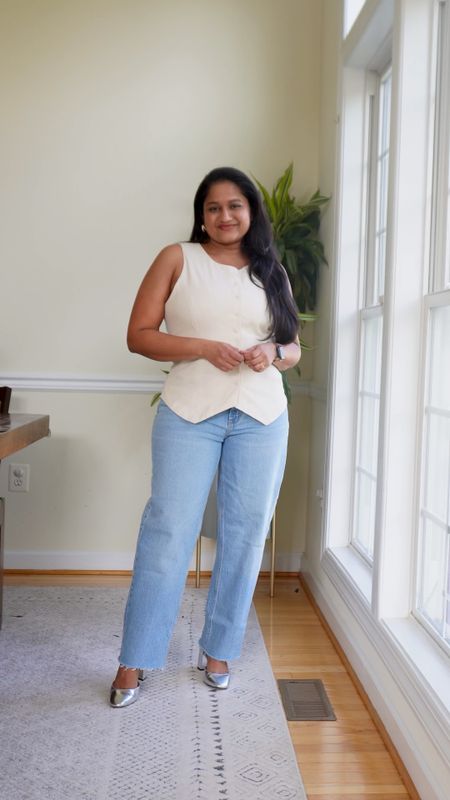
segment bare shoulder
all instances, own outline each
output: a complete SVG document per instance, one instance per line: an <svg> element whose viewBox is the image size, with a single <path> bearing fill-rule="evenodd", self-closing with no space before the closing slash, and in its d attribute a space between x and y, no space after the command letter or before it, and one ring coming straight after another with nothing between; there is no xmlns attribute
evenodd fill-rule
<svg viewBox="0 0 450 800"><path fill-rule="evenodd" d="M150 268L154 272L158 272L162 271L171 273L181 271L183 264L183 253L180 244L170 244L163 248L158 254L154 260Z"/></svg>
<svg viewBox="0 0 450 800"><path fill-rule="evenodd" d="M170 294L183 269L183 253L180 244L170 244L162 249L158 254L148 269L144 277L138 294L147 296L150 294L159 296L166 300Z"/></svg>
<svg viewBox="0 0 450 800"><path fill-rule="evenodd" d="M152 279L164 277L164 276L170 280L171 276L181 272L183 264L183 253L180 244L170 244L162 249L156 256L148 269L145 279Z"/></svg>
<svg viewBox="0 0 450 800"><path fill-rule="evenodd" d="M178 243L174 243L166 246L161 250L155 260L159 259L167 261L175 265L182 264L183 262L183 253L181 245Z"/></svg>

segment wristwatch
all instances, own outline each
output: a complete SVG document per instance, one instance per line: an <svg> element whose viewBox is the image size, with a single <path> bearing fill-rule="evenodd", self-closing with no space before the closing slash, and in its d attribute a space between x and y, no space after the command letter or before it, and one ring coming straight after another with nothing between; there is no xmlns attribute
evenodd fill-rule
<svg viewBox="0 0 450 800"><path fill-rule="evenodd" d="M273 361L281 361L285 360L285 358L284 349L282 345L276 344L275 346L276 352L276 356Z"/></svg>

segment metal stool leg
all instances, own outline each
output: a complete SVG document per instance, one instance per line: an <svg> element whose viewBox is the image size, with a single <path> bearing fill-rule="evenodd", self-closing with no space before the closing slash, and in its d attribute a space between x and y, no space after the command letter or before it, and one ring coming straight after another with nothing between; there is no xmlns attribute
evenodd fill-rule
<svg viewBox="0 0 450 800"><path fill-rule="evenodd" d="M200 533L197 540L196 549L196 575L195 584L196 588L199 588L200 584L201 557L201 537Z"/></svg>
<svg viewBox="0 0 450 800"><path fill-rule="evenodd" d="M270 528L271 550L271 560L270 583L270 597L274 597L274 589L275 567L275 555L276 533L276 510L275 510L271 521Z"/></svg>

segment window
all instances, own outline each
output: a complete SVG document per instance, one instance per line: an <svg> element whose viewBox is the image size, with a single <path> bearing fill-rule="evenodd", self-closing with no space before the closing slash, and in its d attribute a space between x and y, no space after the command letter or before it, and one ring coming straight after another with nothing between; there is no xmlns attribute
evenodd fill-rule
<svg viewBox="0 0 450 800"><path fill-rule="evenodd" d="M362 258L365 263L360 316L359 370L358 387L357 424L354 472L354 506L353 510L352 543L362 556L372 562L374 543L377 482L378 439L380 407L381 355L382 341L384 277L386 265L387 208L388 186L391 80L390 67L381 76L368 74L368 91L366 104L367 130L367 159L365 229L362 236L367 246Z"/></svg>
<svg viewBox="0 0 450 800"><path fill-rule="evenodd" d="M449 772L445 746L449 733L450 693L450 256L450 0L404 0L367 0L342 44L340 59L338 164L335 219L333 303L323 524L318 595L332 622L379 697L382 711L408 753L411 731L423 762L421 796L446 797ZM443 782L430 786L439 772ZM312 555L315 542L308 542Z"/></svg>
<svg viewBox="0 0 450 800"><path fill-rule="evenodd" d="M421 619L434 630L443 641L450 645L450 572L449 568L450 552L449 546L450 532L450 315L450 293L446 292L442 298L428 298L428 340L426 394L424 408L424 438L422 474L422 499L420 513L420 533L417 610Z"/></svg>
<svg viewBox="0 0 450 800"><path fill-rule="evenodd" d="M449 152L450 128L450 81L449 77L450 63L450 18L448 2L441 0L438 4L437 56L435 85L436 109L434 145L433 216L434 226L432 232L432 268L430 272L430 292L450 287L450 156Z"/></svg>
<svg viewBox="0 0 450 800"><path fill-rule="evenodd" d="M424 312L426 341L424 371L425 375L423 397L421 486L420 495L419 536L415 612L418 618L444 647L450 647L450 381L450 204L449 200L450 186L450 120L448 110L450 91L450 26L448 5L440 2L438 10L437 59L436 70L436 106L433 157L433 189L431 255L429 291L424 300Z"/></svg>

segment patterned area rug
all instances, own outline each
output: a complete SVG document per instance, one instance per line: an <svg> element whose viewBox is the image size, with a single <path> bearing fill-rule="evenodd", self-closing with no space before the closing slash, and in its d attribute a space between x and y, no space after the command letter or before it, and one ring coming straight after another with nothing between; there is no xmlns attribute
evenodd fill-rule
<svg viewBox="0 0 450 800"><path fill-rule="evenodd" d="M231 663L230 689L220 692L206 687L196 666L197 642L203 623L206 589L186 588L171 644L166 670L149 672L137 703L126 709L111 709L107 702L108 689L116 669L126 589L109 588L5 587L4 623L0 636L0 799L10 800L306 800L285 717L255 611L252 605L242 657Z"/></svg>

